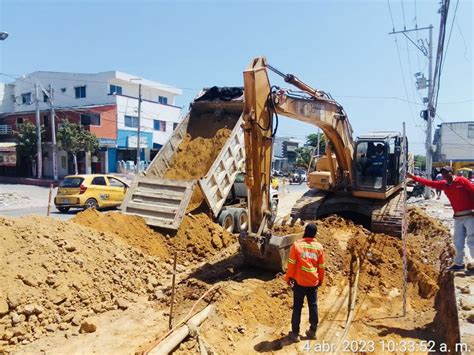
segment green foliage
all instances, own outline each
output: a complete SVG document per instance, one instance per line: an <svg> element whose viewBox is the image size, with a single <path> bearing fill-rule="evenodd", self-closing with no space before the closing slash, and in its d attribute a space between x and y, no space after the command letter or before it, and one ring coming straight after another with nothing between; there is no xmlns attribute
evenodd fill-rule
<svg viewBox="0 0 474 355"><path fill-rule="evenodd" d="M311 133L313 134L309 134L306 138L306 143L307 145L312 147L317 148L318 137L318 133ZM324 154L325 152L326 143L325 136L323 133L319 133L319 151L320 155ZM315 155L317 150L318 149L315 149Z"/></svg>
<svg viewBox="0 0 474 355"><path fill-rule="evenodd" d="M35 125L27 121L27 122L18 125L15 134L18 140L17 150L20 156L28 158L28 160L33 161L36 159L37 151L37 144L38 140L37 133ZM41 126L41 134L44 135L44 126Z"/></svg>
<svg viewBox="0 0 474 355"><path fill-rule="evenodd" d="M426 170L426 157L422 155L415 155L414 158L414 166L419 168L423 171Z"/></svg>
<svg viewBox="0 0 474 355"><path fill-rule="evenodd" d="M84 129L78 124L69 122L67 119L63 121L61 126L58 130L57 135L57 140L59 148L74 155L81 151L86 151L93 152L98 149L99 145L97 137L92 133Z"/></svg>
<svg viewBox="0 0 474 355"><path fill-rule="evenodd" d="M303 167L308 168L313 154L313 149L315 148L307 147L300 147L295 150L296 154L297 154L296 159L296 165L299 166Z"/></svg>

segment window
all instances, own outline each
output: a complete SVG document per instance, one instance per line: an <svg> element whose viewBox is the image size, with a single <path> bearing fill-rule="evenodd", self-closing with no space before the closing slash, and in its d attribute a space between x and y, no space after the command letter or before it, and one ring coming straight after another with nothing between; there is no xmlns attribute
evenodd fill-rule
<svg viewBox="0 0 474 355"><path fill-rule="evenodd" d="M176 130L176 129L178 125L178 123L174 122L173 125L173 131Z"/></svg>
<svg viewBox="0 0 474 355"><path fill-rule="evenodd" d="M113 95L122 95L122 87L120 86L114 85L110 85L110 94Z"/></svg>
<svg viewBox="0 0 474 355"><path fill-rule="evenodd" d="M81 121L81 125L85 126L89 126L91 125L96 126L100 126L101 121L100 120L100 114L90 113L86 114L82 114L80 115Z"/></svg>
<svg viewBox="0 0 474 355"><path fill-rule="evenodd" d="M85 98L86 96L86 86L78 86L80 87L75 87L75 97L78 98Z"/></svg>
<svg viewBox="0 0 474 355"><path fill-rule="evenodd" d="M154 120L154 130L159 131L166 131L166 121L156 120Z"/></svg>
<svg viewBox="0 0 474 355"><path fill-rule="evenodd" d="M161 104L167 105L167 97L161 96L158 97L158 102Z"/></svg>
<svg viewBox="0 0 474 355"><path fill-rule="evenodd" d="M133 116L129 116L125 115L125 126L128 127L134 128L138 128L138 117Z"/></svg>
<svg viewBox="0 0 474 355"><path fill-rule="evenodd" d="M468 124L468 138L470 139L474 139L474 124Z"/></svg>
<svg viewBox="0 0 474 355"><path fill-rule="evenodd" d="M91 185L94 185L107 186L107 185L106 181L104 177L100 176L101 177L96 177L92 180Z"/></svg>
<svg viewBox="0 0 474 355"><path fill-rule="evenodd" d="M69 188L76 188L80 186L84 179L82 178L76 177L72 177L74 178L67 178L63 180L60 184L60 187Z"/></svg>
<svg viewBox="0 0 474 355"><path fill-rule="evenodd" d="M30 105L32 102L32 95L30 91L29 93L25 93L21 95L22 100L22 104L25 104Z"/></svg>
<svg viewBox="0 0 474 355"><path fill-rule="evenodd" d="M116 178L108 177L109 183L111 187L117 187L122 188L126 187L124 183L123 183L117 179Z"/></svg>
<svg viewBox="0 0 474 355"><path fill-rule="evenodd" d="M43 118L43 122L45 127L49 127L49 117L48 115L44 115Z"/></svg>
<svg viewBox="0 0 474 355"><path fill-rule="evenodd" d="M24 123L24 121L23 117L18 117L16 120L16 124L19 125Z"/></svg>

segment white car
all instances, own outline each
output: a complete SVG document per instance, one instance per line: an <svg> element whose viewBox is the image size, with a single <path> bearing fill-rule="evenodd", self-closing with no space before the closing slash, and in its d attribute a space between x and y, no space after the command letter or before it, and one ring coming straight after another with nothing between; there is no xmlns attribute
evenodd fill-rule
<svg viewBox="0 0 474 355"><path fill-rule="evenodd" d="M245 174L243 173L239 173L236 178L234 184L235 197L240 198L246 198L247 196L247 188L245 184ZM278 190L277 190L272 187L270 187L271 208L273 213L276 215L278 207L279 199Z"/></svg>

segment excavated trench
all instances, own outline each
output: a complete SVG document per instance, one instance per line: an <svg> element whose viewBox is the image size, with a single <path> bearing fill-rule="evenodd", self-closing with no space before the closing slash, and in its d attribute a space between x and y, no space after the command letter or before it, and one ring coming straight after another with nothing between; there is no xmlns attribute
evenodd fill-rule
<svg viewBox="0 0 474 355"><path fill-rule="evenodd" d="M145 350L167 330L171 291L171 269L173 252L178 251L178 269L173 325L187 313L202 294L213 286L217 287L196 307L201 310L206 303L214 303L216 311L201 327L198 338L190 337L176 349L175 354L197 351L199 342L217 353L241 353L303 351L304 341L296 345L287 343L292 301L291 289L285 284L280 275L245 266L237 249L236 238L213 223L204 215L188 216L182 227L173 238L150 229L140 218L113 213L86 212L79 213L73 222L61 222L46 218L0 219L0 237L2 244L0 263L0 285L8 285L2 292L0 312L1 349L5 351L26 352L52 351L73 353L85 348L90 351L125 353ZM325 344L338 345L345 330L351 283L354 274L353 259L359 256L361 263L353 320L342 347L357 342L357 346L373 344L379 352L384 344L397 345L404 341L419 344L424 341L452 344L456 342L456 317L451 306L453 294L449 274L440 274L439 270L449 257L449 232L435 221L416 210L410 212L410 218L407 254L408 258L407 315L402 317L403 296L402 244L399 239L372 233L338 216L331 216L318 221L318 238L325 248L328 260L326 283L319 290L320 323L317 340L309 343L312 348ZM301 226L280 226L276 233L302 233ZM82 330L84 322L98 327L91 335ZM304 310L302 329L307 327L307 314ZM117 336L126 343L117 342Z"/></svg>

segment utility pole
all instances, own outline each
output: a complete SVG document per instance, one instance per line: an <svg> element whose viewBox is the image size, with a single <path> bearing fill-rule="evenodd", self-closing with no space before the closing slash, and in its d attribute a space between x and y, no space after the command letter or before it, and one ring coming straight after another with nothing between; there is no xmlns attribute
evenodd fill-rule
<svg viewBox="0 0 474 355"><path fill-rule="evenodd" d="M40 110L39 107L39 90L38 83L34 83L35 91L35 98L36 114L36 118L37 140L37 178L40 179L42 178L42 151L41 130Z"/></svg>
<svg viewBox="0 0 474 355"><path fill-rule="evenodd" d="M54 102L53 104L54 94L52 84L49 84L49 91L50 113L51 117L50 122L51 126L52 146L52 153L53 173L53 177L55 181L58 180L57 156L56 141L56 136L55 117Z"/></svg>
<svg viewBox="0 0 474 355"><path fill-rule="evenodd" d="M137 137L137 171L139 174L140 170L140 133L141 127L140 129L141 123L141 112L142 92L142 85L143 84L139 83L139 87L138 104L138 118Z"/></svg>
<svg viewBox="0 0 474 355"><path fill-rule="evenodd" d="M433 99L434 95L433 74L432 66L433 62L433 56L432 52L433 48L432 41L432 36L433 26L429 25L428 27L417 28L413 29L405 29L401 31L396 31L394 30L388 34L396 34L401 33L417 48L421 51L424 56L428 58L429 64L429 70L427 84L425 78L421 73L417 73L417 89L428 88L428 94L426 110L420 112L420 116L426 120L426 138L425 142L426 156L426 172L429 178L431 176L432 166L432 158L433 154L432 147L432 124L435 112L434 111ZM407 33L415 31L420 31L422 30L429 30L429 34L428 49L425 47L423 42L416 43ZM425 199L431 199L431 188L426 186L424 187L424 195Z"/></svg>

